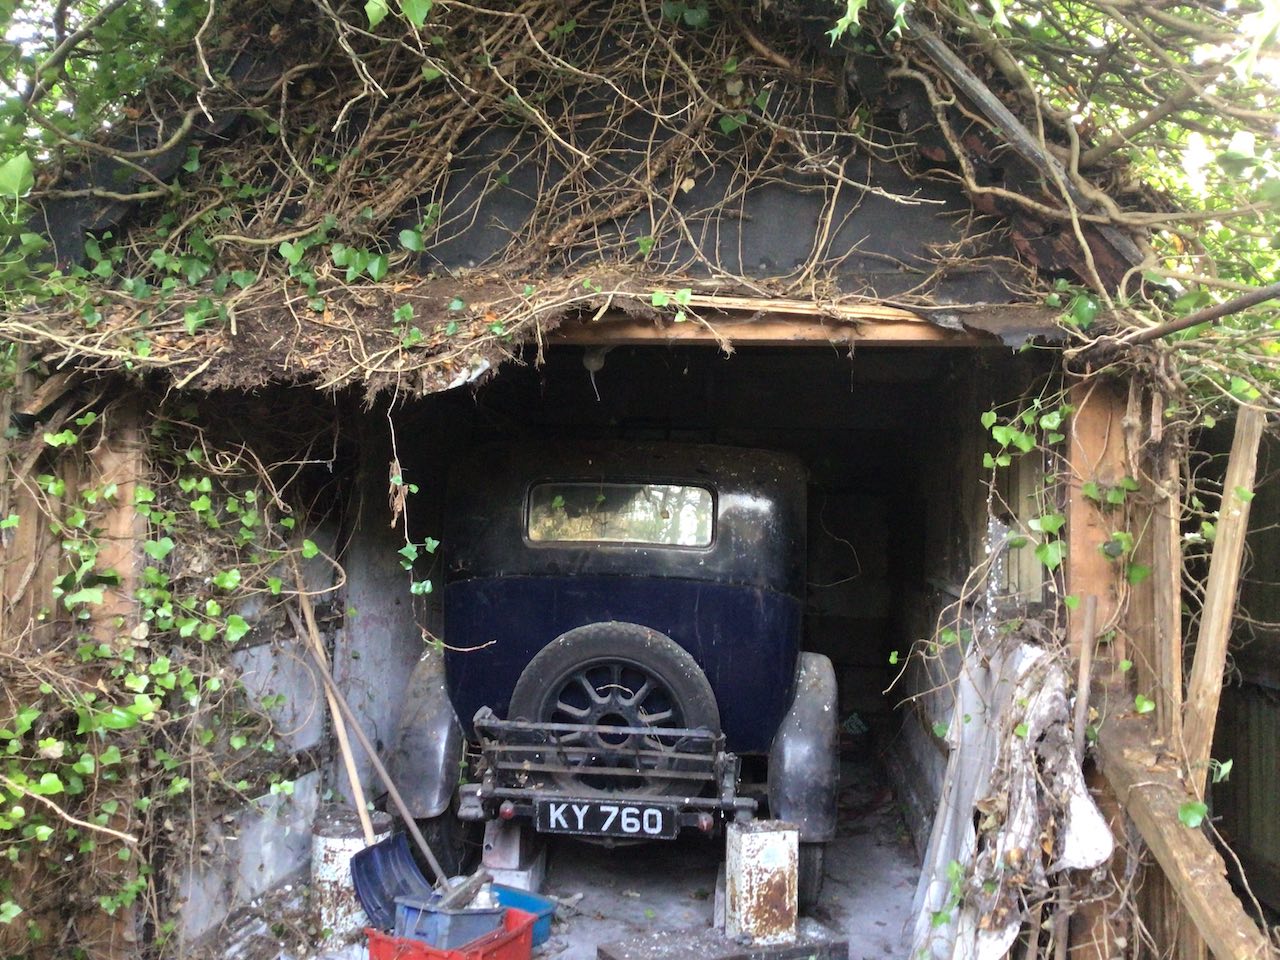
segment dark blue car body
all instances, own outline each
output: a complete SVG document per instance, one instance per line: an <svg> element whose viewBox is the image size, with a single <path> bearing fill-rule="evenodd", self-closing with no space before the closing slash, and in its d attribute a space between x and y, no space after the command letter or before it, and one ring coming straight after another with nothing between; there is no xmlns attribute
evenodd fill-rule
<svg viewBox="0 0 1280 960"><path fill-rule="evenodd" d="M715 693L726 749L739 754L767 753L793 698L801 638L804 590L806 473L799 461L783 454L721 446L668 443L547 443L483 447L451 475L444 540L447 566L444 601L447 687L457 715L469 735L471 718L483 706L504 717L521 672L542 648L573 628L609 620L638 624L667 635L695 659ZM714 501L714 532L705 547L644 543L535 541L529 537L530 490L547 481L693 484L711 491Z"/></svg>

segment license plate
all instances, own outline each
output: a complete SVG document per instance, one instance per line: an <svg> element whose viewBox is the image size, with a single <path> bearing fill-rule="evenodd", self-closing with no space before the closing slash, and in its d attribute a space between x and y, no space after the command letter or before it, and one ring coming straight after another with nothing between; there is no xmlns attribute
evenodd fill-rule
<svg viewBox="0 0 1280 960"><path fill-rule="evenodd" d="M601 836L612 836L639 839L673 839L678 833L676 810L670 806L642 804L631 804L578 800L539 800L535 808L535 827L538 832Z"/></svg>

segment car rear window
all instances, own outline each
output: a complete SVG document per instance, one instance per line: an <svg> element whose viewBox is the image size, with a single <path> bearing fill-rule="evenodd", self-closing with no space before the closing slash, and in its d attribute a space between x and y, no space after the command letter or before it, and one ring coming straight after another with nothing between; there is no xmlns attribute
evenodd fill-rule
<svg viewBox="0 0 1280 960"><path fill-rule="evenodd" d="M650 483L626 483L547 482L535 485L530 492L527 519L529 540L539 542L614 542L680 546L706 546L711 543L714 530L714 499L711 490L700 486Z"/></svg>

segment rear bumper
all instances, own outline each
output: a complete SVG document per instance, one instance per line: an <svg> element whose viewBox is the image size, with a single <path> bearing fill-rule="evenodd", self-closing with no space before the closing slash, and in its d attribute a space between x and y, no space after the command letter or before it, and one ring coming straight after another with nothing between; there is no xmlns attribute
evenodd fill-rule
<svg viewBox="0 0 1280 960"><path fill-rule="evenodd" d="M680 827L715 833L727 818L746 822L754 817L758 801L738 794L739 758L723 749L723 737L705 730L663 729L656 736L652 728L596 727L588 725L498 720L488 708L481 708L473 721L481 752L478 781L461 785L459 816L470 820L533 818L539 801L606 802L617 805L659 805L674 808ZM593 733L624 741L607 747L582 745Z"/></svg>

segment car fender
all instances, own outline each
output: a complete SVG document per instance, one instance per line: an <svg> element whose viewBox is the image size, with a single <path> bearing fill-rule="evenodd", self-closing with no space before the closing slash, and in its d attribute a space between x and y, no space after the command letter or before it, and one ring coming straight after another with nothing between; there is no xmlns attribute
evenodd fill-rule
<svg viewBox="0 0 1280 960"><path fill-rule="evenodd" d="M387 758L387 767L411 814L418 819L438 816L448 810L459 782L464 754L463 732L446 690L444 660L437 651L429 650L413 671L405 691L392 749Z"/></svg>
<svg viewBox="0 0 1280 960"><path fill-rule="evenodd" d="M835 838L839 776L838 727L838 693L834 668L829 658L823 655L805 652L801 654L796 689L791 705L776 734L769 754L768 789L770 817L797 825L801 842L822 842Z"/></svg>

